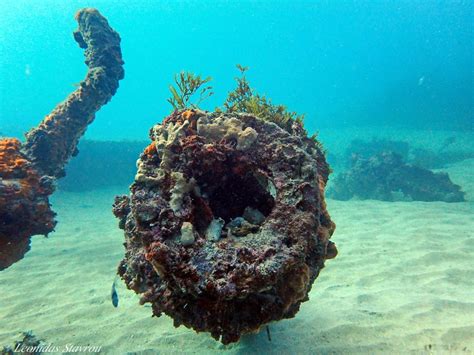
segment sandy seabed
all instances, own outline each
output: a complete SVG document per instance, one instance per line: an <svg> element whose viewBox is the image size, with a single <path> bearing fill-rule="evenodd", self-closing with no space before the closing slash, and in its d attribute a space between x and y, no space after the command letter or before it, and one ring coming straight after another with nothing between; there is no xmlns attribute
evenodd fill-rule
<svg viewBox="0 0 474 355"><path fill-rule="evenodd" d="M119 307L113 308L109 294L117 266L123 255L123 234L110 210L114 195L127 192L126 188L112 188L84 193L57 192L52 200L59 222L55 232L48 238L34 237L31 250L22 261L0 273L0 346L11 345L20 338L20 332L29 330L49 344L61 347L69 345L84 346L100 346L103 353L117 354L130 353L262 354L267 353L292 354L337 353L474 353L474 158L443 168L467 193L468 202L456 203L430 202L328 201L328 208L338 227L332 240L338 245L339 255L328 262L313 286L309 301L304 303L295 318L271 324L271 342L265 333L244 336L239 343L223 346L205 333L198 334L184 327L174 328L171 319L165 316L153 318L149 306L140 306L136 295L118 281Z"/></svg>

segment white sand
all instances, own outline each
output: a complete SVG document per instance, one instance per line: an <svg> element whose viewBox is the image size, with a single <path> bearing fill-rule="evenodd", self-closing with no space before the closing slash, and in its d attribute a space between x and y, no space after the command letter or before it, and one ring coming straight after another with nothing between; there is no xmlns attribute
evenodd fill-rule
<svg viewBox="0 0 474 355"><path fill-rule="evenodd" d="M116 354L131 352L167 353L216 353L237 354L258 353L299 354L322 353L474 353L474 160L456 164L446 169L456 183L462 184L471 202L449 204L445 203L360 201L329 201L329 210L338 227L333 238L340 250L337 258L329 261L314 285L309 301L303 304L296 318L271 325L272 342L268 341L266 333L246 336L237 344L223 346L204 333L198 334L183 327L175 329L169 317L151 318L151 308L138 305L138 297L118 282L119 308L113 308L110 299L110 291L117 265L123 254L123 236L111 212L112 197L125 189L113 189L83 193L57 193L52 200L59 222L57 229L49 238L33 237L32 249L22 261L0 273L0 347L18 341L20 331L30 330L48 343L60 346L68 344L102 346L102 352Z"/></svg>

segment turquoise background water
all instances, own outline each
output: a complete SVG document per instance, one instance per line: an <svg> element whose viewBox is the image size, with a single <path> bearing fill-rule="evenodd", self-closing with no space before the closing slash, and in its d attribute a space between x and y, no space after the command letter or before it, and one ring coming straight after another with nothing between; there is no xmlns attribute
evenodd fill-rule
<svg viewBox="0 0 474 355"><path fill-rule="evenodd" d="M328 127L396 126L409 128L473 130L473 1L138 1L91 0L87 1L39 1L2 0L0 18L0 134L18 136L35 124L74 89L73 83L81 81L86 72L82 51L73 40L72 31L77 27L73 16L80 7L97 7L121 36L126 75L117 94L107 106L102 109L85 136L95 139L145 139L150 126L161 120L170 111L168 85L177 71L186 70L212 76L215 95L203 104L203 109L212 109L223 102L227 93L234 85L235 63L250 66L248 77L256 89L293 110L306 114L308 127L311 131Z"/></svg>

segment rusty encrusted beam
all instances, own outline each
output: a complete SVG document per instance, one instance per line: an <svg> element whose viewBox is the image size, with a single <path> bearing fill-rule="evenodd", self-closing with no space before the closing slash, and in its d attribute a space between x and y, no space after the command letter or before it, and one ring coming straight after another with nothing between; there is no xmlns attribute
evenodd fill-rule
<svg viewBox="0 0 474 355"><path fill-rule="evenodd" d="M110 27L106 19L96 9L82 9L75 15L79 26L73 35L80 47L85 49L86 64L90 67L86 76L77 89L53 110L38 126L26 134L27 141L23 144L16 138L0 138L0 271L21 259L30 248L30 237L39 234L46 235L55 229L56 222L48 198L54 191L54 180L64 175L64 167L70 158L77 153L77 144L89 124L94 120L95 114L115 93L124 74L119 35Z"/></svg>
<svg viewBox="0 0 474 355"><path fill-rule="evenodd" d="M89 68L86 76L77 89L72 93L49 114L43 120L40 125L26 134L27 140L23 148L24 152L38 169L47 175L58 177L64 176L64 167L67 162L76 152L78 142L89 124L94 120L96 112L111 99L119 86L119 82L124 76L119 34L110 27L107 21L97 10L88 8L79 11L75 17L79 25L78 29L74 33L74 37L81 48L85 49L85 62Z"/></svg>

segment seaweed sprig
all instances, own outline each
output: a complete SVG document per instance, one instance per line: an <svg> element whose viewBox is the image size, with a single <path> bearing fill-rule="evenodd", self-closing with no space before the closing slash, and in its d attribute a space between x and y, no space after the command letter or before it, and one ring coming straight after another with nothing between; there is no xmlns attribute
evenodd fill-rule
<svg viewBox="0 0 474 355"><path fill-rule="evenodd" d="M237 87L229 93L224 103L224 107L227 112L243 112L252 114L258 117L276 124L292 134L293 128L293 124L296 122L306 136L308 135L303 125L304 118L304 114L298 114L297 112L289 111L286 106L273 104L271 100L264 95L257 93L250 85L246 77L247 67L237 64L237 68L240 72L240 77L236 77ZM314 141L319 148L323 149L320 143L317 139L317 134L313 134L309 138Z"/></svg>
<svg viewBox="0 0 474 355"><path fill-rule="evenodd" d="M232 113L239 112L252 114L260 118L274 123L292 134L298 131L307 138L308 134L303 124L304 118L304 114L299 114L293 111L289 111L286 106L273 104L271 100L264 95L259 94L251 86L245 75L249 68L238 64L236 66L240 73L240 76L235 78L237 84L236 88L229 93L223 105L223 110ZM170 85L169 89L172 95L167 101L172 105L175 110L182 110L188 108L198 108L202 101L213 95L212 86L206 85L213 79L210 77L204 78L191 72L183 71L174 76L175 86ZM324 150L317 138L317 134L314 134L309 137L324 153ZM219 107L215 111L222 111Z"/></svg>
<svg viewBox="0 0 474 355"><path fill-rule="evenodd" d="M305 116L294 112L288 111L285 105L274 105L271 100L265 96L258 93L251 87L246 77L247 68L237 63L237 67L240 72L240 77L236 77L237 87L229 93L225 102L224 103L224 107L227 112L242 112L249 113L266 120L273 122L282 128L291 132L293 122L297 122L302 125Z"/></svg>
<svg viewBox="0 0 474 355"><path fill-rule="evenodd" d="M254 95L254 90L250 86L245 74L249 67L245 67L239 64L236 65L236 66L240 72L240 77L236 77L237 87L233 91L229 92L226 101L224 102L224 106L227 112L247 112L247 107L246 103L251 100Z"/></svg>
<svg viewBox="0 0 474 355"><path fill-rule="evenodd" d="M210 76L204 79L199 75L189 72L182 71L178 74L176 74L174 79L176 87L172 85L168 86L172 96L167 100L173 107L173 108L178 110L185 109L190 107L195 108L204 100L213 95L212 86L203 86L213 80ZM190 102L197 97L196 102Z"/></svg>

